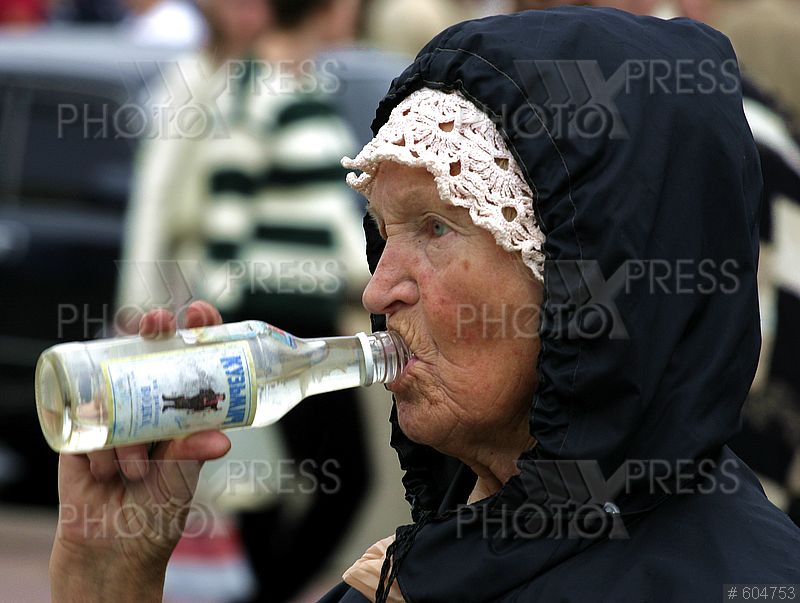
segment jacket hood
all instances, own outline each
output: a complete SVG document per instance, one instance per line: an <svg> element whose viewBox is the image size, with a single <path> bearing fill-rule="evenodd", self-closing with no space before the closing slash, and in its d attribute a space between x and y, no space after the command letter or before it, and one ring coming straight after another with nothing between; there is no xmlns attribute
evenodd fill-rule
<svg viewBox="0 0 800 603"><path fill-rule="evenodd" d="M761 176L756 149L743 113L739 72L731 45L721 33L692 20L639 17L615 10L571 7L487 18L454 25L433 39L394 83L379 106L372 128L375 133L402 99L421 86L460 91L494 119L536 196L533 209L546 236L544 286L540 333L539 386L531 405L530 429L539 444L520 459L521 472L486 504L525 504L547 489L549 501L575 498L564 471L552 473L567 487L552 487L541 468L551 461L594 461L607 480L629 459L656 460L666 465L714 458L739 428L740 411L755 372L760 344L756 277ZM404 482L415 520L428 513L447 516L449 501L463 501L472 481L453 479L460 463L407 439L392 412L392 441L405 472ZM624 517L656 505L658 497L644 488L631 488L612 497ZM383 244L370 220L365 220L370 267L374 272ZM381 328L383 317L373 316L374 327Z"/></svg>

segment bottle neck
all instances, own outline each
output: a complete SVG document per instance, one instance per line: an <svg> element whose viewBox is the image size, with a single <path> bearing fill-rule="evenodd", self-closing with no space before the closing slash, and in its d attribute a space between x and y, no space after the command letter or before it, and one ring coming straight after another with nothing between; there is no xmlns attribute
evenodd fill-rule
<svg viewBox="0 0 800 603"><path fill-rule="evenodd" d="M381 331L371 334L361 333L355 334L361 344L365 360L365 374L367 381L364 385L370 385L374 383L391 383L402 373L411 356L409 349L398 333L391 331Z"/></svg>
<svg viewBox="0 0 800 603"><path fill-rule="evenodd" d="M390 383L401 374L411 355L407 347L398 334L391 332L377 332L372 334L359 333L353 336L312 339L303 340L305 344L314 350L313 356L318 357L311 368L311 374L307 385L306 396L347 388L371 385L375 383Z"/></svg>

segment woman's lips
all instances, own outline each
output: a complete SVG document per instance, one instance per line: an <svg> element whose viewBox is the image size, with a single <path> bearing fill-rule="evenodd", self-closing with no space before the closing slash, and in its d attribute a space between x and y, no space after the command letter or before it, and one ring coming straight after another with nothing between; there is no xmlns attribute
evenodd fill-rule
<svg viewBox="0 0 800 603"><path fill-rule="evenodd" d="M394 393L402 389L405 383L413 377L410 373L418 360L416 356L412 354L406 365L400 375L393 381L385 386L386 389Z"/></svg>

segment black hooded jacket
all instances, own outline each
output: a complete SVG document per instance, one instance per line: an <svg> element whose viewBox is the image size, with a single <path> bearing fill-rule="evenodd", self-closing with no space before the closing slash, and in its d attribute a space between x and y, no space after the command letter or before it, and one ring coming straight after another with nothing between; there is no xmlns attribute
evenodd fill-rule
<svg viewBox="0 0 800 603"><path fill-rule="evenodd" d="M397 80L379 106L373 128L376 132L402 98L423 86L461 92L494 119L535 194L535 213L546 238L546 264L540 334L539 386L531 405L530 426L538 445L519 459L520 473L494 495L473 505L464 504L476 477L459 462L406 438L392 413L392 446L398 451L415 527L401 527L391 555L398 583L408 603L647 601L722 601L724 584L800 584L800 533L782 512L769 503L754 475L725 445L739 430L740 413L758 362L760 336L756 278L761 175L756 148L743 113L738 69L729 40L711 28L687 19L662 20L606 9L564 8L488 18L454 25L432 40ZM374 271L383 243L366 219L368 258ZM342 585L322 601L364 601L362 596Z"/></svg>

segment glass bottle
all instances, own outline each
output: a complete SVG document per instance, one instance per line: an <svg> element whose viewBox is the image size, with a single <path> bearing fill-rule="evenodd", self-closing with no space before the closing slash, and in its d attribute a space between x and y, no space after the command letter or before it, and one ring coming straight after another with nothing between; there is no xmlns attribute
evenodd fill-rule
<svg viewBox="0 0 800 603"><path fill-rule="evenodd" d="M56 345L43 352L36 367L36 403L41 426L49 445L58 452L80 453L123 445L171 438L202 430L265 426L278 420L307 396L376 383L389 383L401 374L411 354L400 336L393 332L359 333L354 336L301 339L260 321L246 321L217 326L179 330L173 335L153 339L136 336Z"/></svg>

